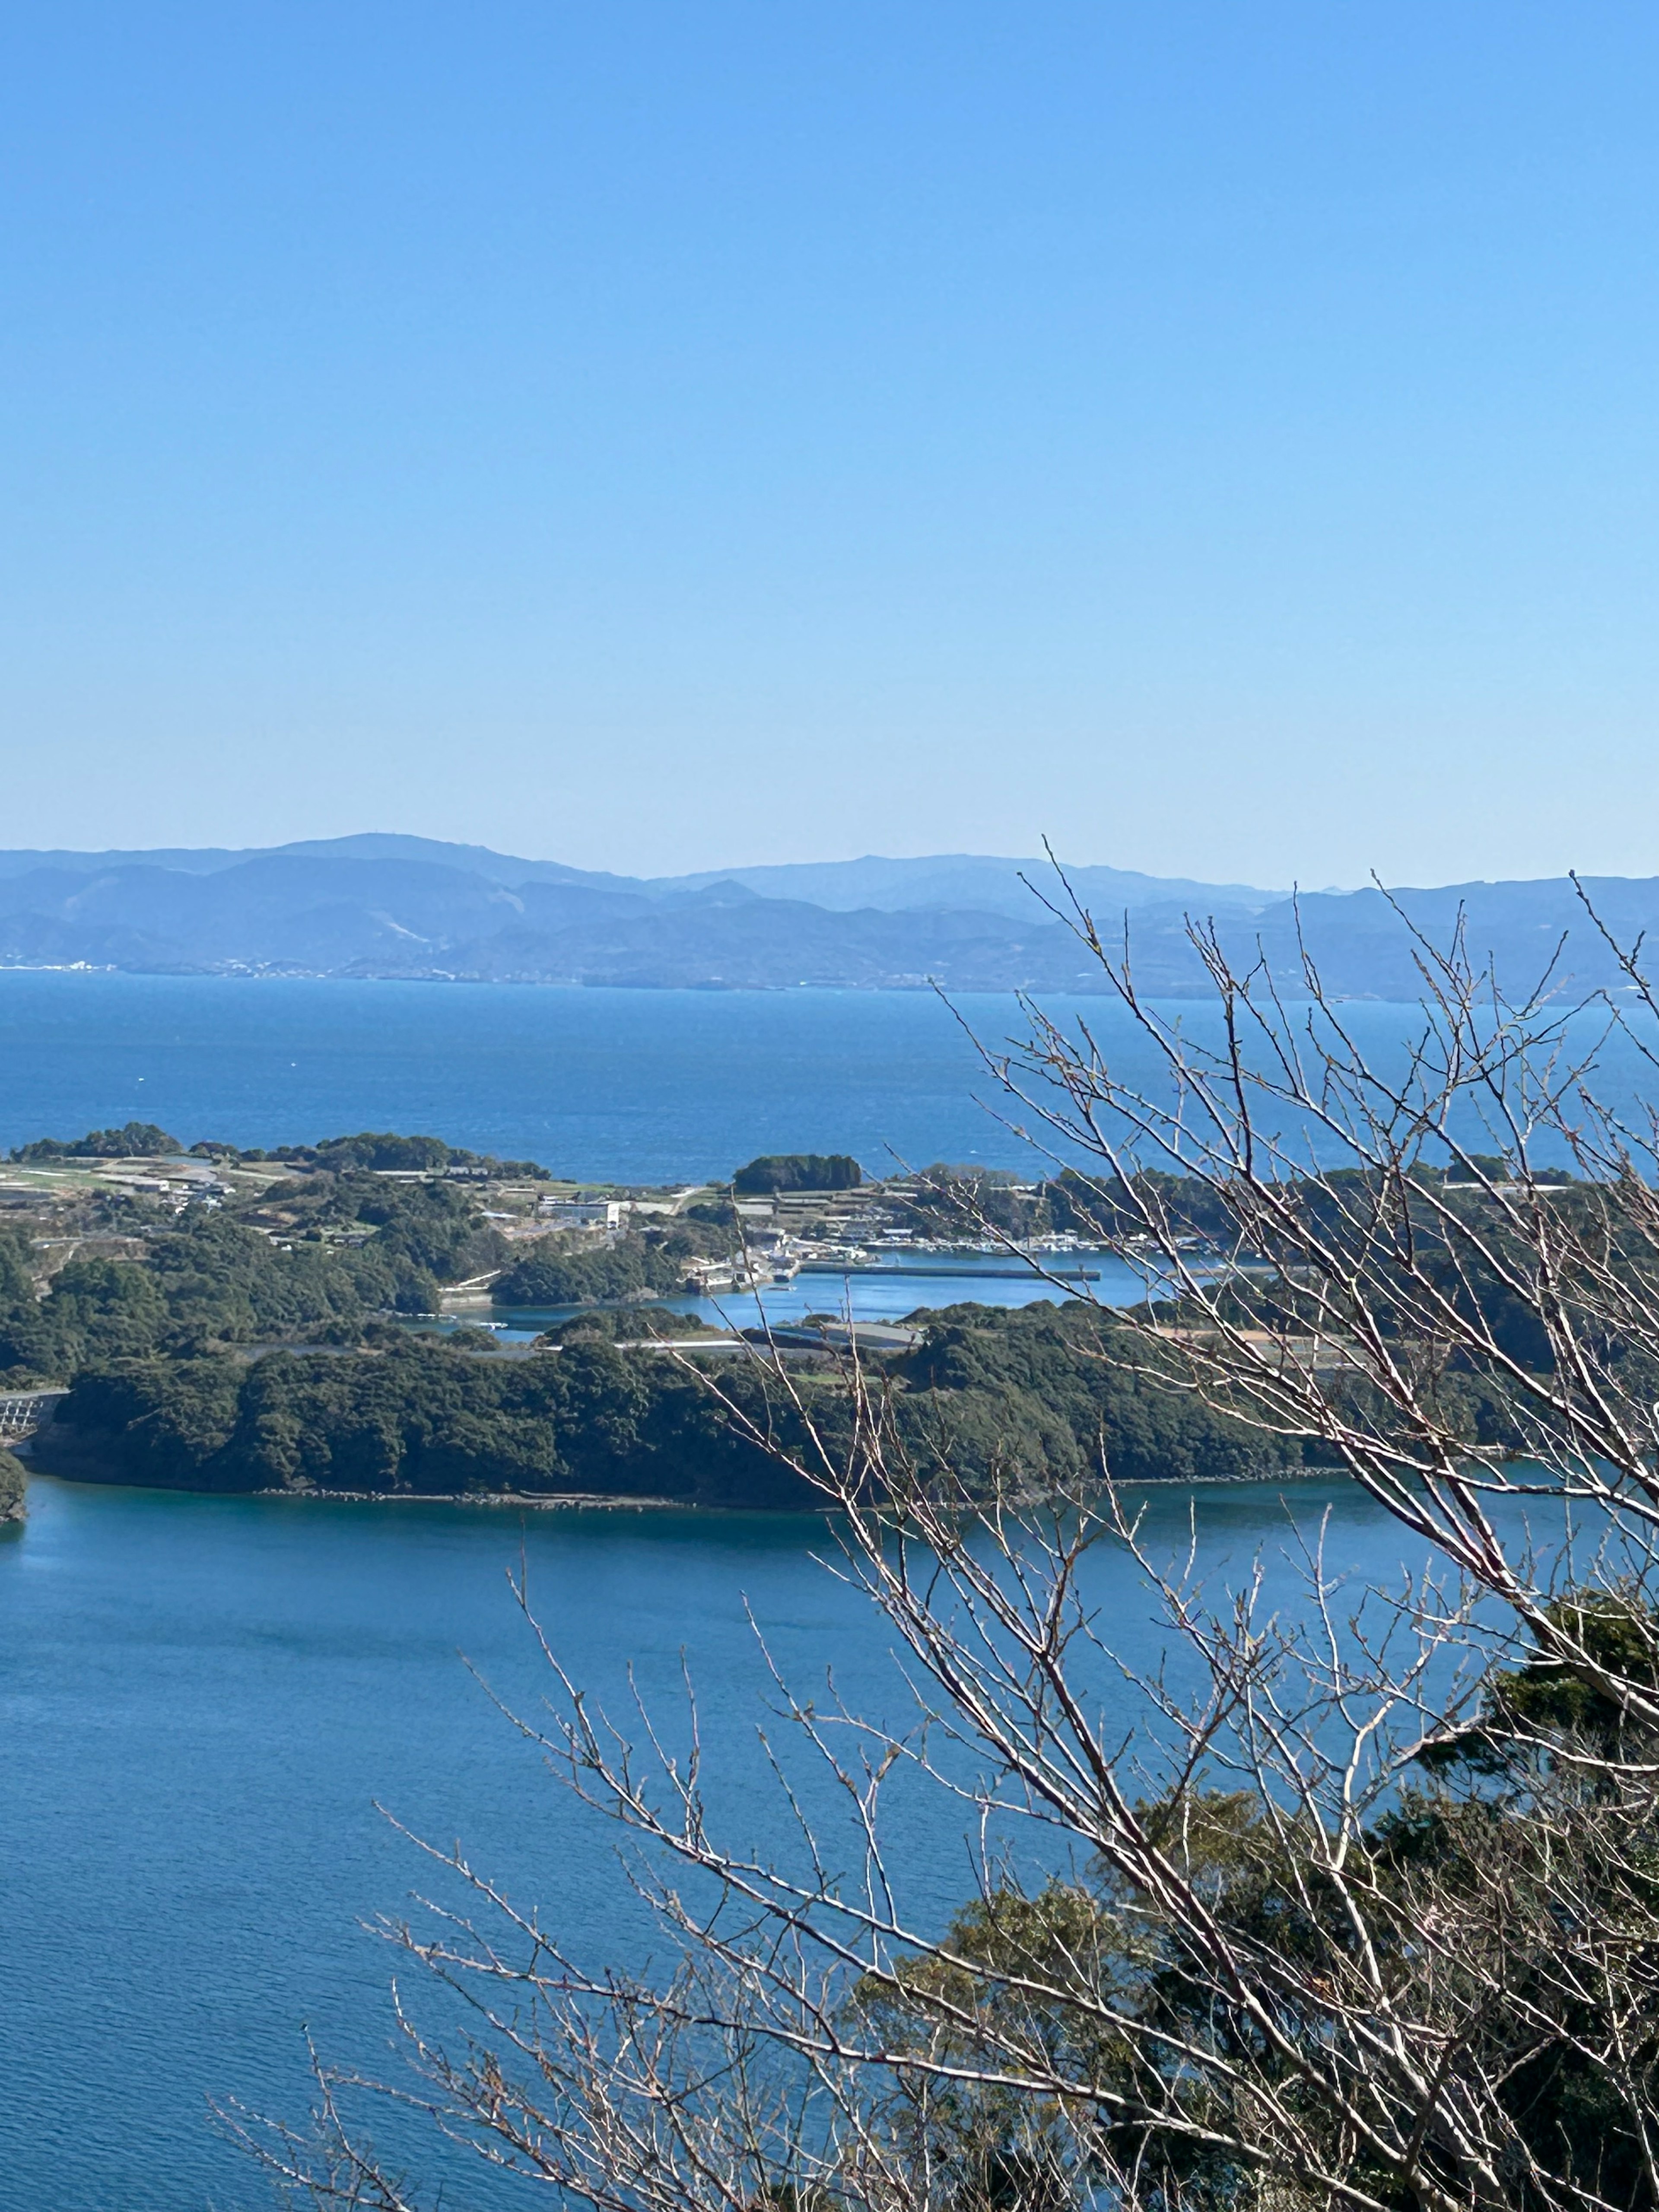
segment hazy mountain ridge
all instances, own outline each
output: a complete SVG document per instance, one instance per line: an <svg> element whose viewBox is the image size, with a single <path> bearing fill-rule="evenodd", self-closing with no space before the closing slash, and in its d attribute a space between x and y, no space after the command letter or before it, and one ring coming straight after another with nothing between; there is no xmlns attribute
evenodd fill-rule
<svg viewBox="0 0 1659 2212"><path fill-rule="evenodd" d="M58 868L0 879L0 961L11 964L95 964L158 972L278 972L575 983L674 984L760 988L809 983L860 986L920 984L936 974L964 988L1001 988L1081 969L1073 941L1032 902L1038 929L1026 932L1007 917L958 911L834 913L804 902L763 899L736 883L657 895L527 880L514 886L424 862L271 858L204 873L127 866L82 874ZM1066 940L1034 949L1032 939Z"/></svg>
<svg viewBox="0 0 1659 2212"><path fill-rule="evenodd" d="M739 871L728 877L630 879L390 836L252 854L0 855L0 965L101 967L152 973L294 974L678 988L915 988L933 981L952 990L1099 991L1104 981L1073 933L1018 881L1021 863L964 856ZM1412 944L1389 899L1375 890L1274 899L1238 886L1179 885L1180 896L1129 897L1167 882L1107 869L1078 869L1070 878L1111 941L1121 938L1126 907L1137 981L1149 994L1195 995L1207 985L1188 933L1188 915L1213 917L1230 952L1248 962L1261 953L1286 985L1297 979L1305 942L1333 992L1388 1000L1418 995ZM1569 881L1550 879L1399 891L1398 904L1438 943L1447 941L1462 909L1471 952L1495 959L1512 988L1534 981L1566 939L1558 974L1577 988L1617 983L1620 971ZM1597 878L1587 884L1604 920L1624 943L1659 925L1659 879ZM777 895L790 878L829 887L819 899ZM979 882L989 893L984 904L945 896ZM862 906L842 903L863 884L879 896Z"/></svg>
<svg viewBox="0 0 1659 2212"><path fill-rule="evenodd" d="M1062 890L1052 863L1044 859L1022 860L960 854L902 860L870 856L847 862L787 864L740 868L665 881L696 889L723 880L738 882L763 896L800 899L836 912L867 908L895 912L954 908L1000 913L1027 924L1044 897L1058 898ZM1084 902L1107 910L1137 909L1168 902L1255 913L1278 902L1285 894L1240 884L1208 884L1188 878L1164 878L1108 866L1066 865L1066 879Z"/></svg>
<svg viewBox="0 0 1659 2212"><path fill-rule="evenodd" d="M837 912L871 908L889 912L951 907L999 913L1024 922L1037 908L1028 883L1048 884L1054 879L1048 860L956 854L900 860L869 855L856 860L740 866L674 877L633 878L502 854L486 848L391 833L368 833L334 840L302 842L269 848L107 852L0 851L0 881L44 870L94 875L113 868L149 866L198 876L220 873L271 859L396 862L440 866L513 887L532 883L560 883L659 899L735 882L766 897L798 900ZM1181 901L1258 911L1284 895L1245 885L1215 885L1097 866L1067 869L1080 896L1118 909Z"/></svg>

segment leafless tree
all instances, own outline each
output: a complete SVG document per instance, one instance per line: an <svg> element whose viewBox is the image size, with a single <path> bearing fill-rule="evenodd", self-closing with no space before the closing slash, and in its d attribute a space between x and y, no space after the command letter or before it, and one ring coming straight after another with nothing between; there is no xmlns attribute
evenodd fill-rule
<svg viewBox="0 0 1659 2212"><path fill-rule="evenodd" d="M1400 1052L1371 1058L1308 958L1291 980L1231 959L1213 927L1193 931L1215 990L1212 1014L1185 1024L1139 994L1131 965L1075 907L1071 921L1109 978L1156 1080L1128 1085L1095 1034L1030 1010L1030 1036L988 1056L1012 1120L1068 1168L1073 1202L1146 1277L1146 1304L1100 1317L1095 1354L1297 1444L1310 1462L1341 1468L1414 1537L1426 1568L1394 1589L1352 1592L1316 1541L1302 1556L1303 1602L1274 1609L1261 1577L1219 1595L1154 1553L1110 1474L1065 1497L956 1480L901 1427L878 1376L848 1366L851 1425L819 1432L814 1399L775 1364L796 1464L836 1510L830 1570L855 1583L884 1619L915 1692L915 1724L901 1733L774 1676L776 1699L829 1796L777 1754L798 1847L766 1860L732 1849L704 1796L699 1747L642 1705L613 1725L548 1650L552 1718L516 1717L573 1790L640 1844L632 1875L678 1963L659 1979L598 1970L457 1852L432 1852L473 1905L384 1926L389 1942L461 2001L467 2033L445 2041L399 2006L412 2070L391 2088L319 2069L316 2129L291 2133L232 2111L227 2122L290 2188L319 2204L413 2205L346 2115L377 2095L419 2109L489 2166L607 2212L750 2212L750 2208L1350 2207L1356 2212L1659 2206L1659 1650L1650 1588L1659 1511L1659 1122L1597 1092L1609 1037L1650 1073L1659 1013L1632 955L1620 997L1579 1004L1551 973L1513 1001L1467 947L1417 942L1423 1009ZM946 1927L914 1908L886 1845L882 1803L899 1775L938 1792L939 1816L976 1839L977 1893ZM1186 1657L1177 1677L1127 1680L1088 1592L1097 1545L1128 1547ZM781 1433L734 1394L730 1415L772 1450Z"/></svg>

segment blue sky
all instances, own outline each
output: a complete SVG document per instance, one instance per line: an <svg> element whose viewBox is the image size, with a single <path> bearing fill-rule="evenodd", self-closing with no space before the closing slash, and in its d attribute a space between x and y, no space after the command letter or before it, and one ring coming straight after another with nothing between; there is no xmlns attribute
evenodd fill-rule
<svg viewBox="0 0 1659 2212"><path fill-rule="evenodd" d="M1495 4L62 4L0 27L0 844L246 843L387 827L642 871L880 851L1031 850L1045 831L1071 859L1273 884L1659 869L1659 15L1650 6Z"/></svg>

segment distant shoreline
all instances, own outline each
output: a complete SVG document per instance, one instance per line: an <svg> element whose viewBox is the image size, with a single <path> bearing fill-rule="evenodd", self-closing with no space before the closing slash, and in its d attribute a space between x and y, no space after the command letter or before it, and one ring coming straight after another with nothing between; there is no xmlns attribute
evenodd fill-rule
<svg viewBox="0 0 1659 2212"><path fill-rule="evenodd" d="M834 1505L746 1504L720 1504L692 1499L607 1492L490 1492L437 1493L407 1491L354 1491L281 1489L229 1490L141 1484L30 1468L29 1480L46 1480L83 1492L220 1499L228 1502L256 1500L309 1504L425 1505L495 1510L660 1511L701 1517L821 1518L835 1515ZM1119 1486L1125 1492L1224 1487L1260 1492L1322 1480L1352 1480L1346 1469L1323 1466L1276 1469L1260 1477L1222 1476L1134 1477Z"/></svg>

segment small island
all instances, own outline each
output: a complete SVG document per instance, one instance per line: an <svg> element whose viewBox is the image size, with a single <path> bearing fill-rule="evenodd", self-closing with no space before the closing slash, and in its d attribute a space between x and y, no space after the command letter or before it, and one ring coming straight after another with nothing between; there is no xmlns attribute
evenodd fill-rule
<svg viewBox="0 0 1659 2212"><path fill-rule="evenodd" d="M943 1251L997 1232L1052 1259L1102 1235L1100 1196L1064 1176L1040 1186L992 1171L945 1169L874 1184L845 1156L769 1155L716 1184L635 1191L561 1181L534 1163L484 1158L434 1138L368 1132L267 1153L206 1143L185 1152L160 1129L135 1126L21 1146L0 1173L0 1392L58 1391L27 1448L39 1468L76 1479L204 1491L414 1498L648 1498L702 1505L801 1507L816 1493L732 1423L730 1403L768 1417L786 1445L805 1417L833 1440L852 1418L837 1333L796 1327L756 1358L655 1301L687 1291L771 1282L805 1267L850 1269L898 1250ZM1187 1397L1156 1389L1101 1356L1110 1317L1082 1300L1045 1299L1018 1308L917 1306L903 1328L862 1332L859 1356L879 1376L908 1449L987 1486L1085 1480L1105 1454L1116 1474L1137 1480L1261 1478L1293 1470L1294 1454ZM514 1306L574 1309L527 1346L505 1347L475 1321Z"/></svg>

